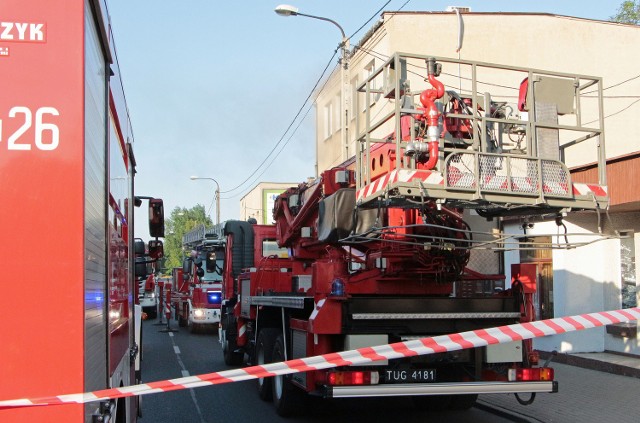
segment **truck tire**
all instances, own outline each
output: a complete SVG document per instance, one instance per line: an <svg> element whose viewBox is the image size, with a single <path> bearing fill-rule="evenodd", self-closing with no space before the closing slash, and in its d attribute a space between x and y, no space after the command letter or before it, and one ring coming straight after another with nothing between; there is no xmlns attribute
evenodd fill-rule
<svg viewBox="0 0 640 423"><path fill-rule="evenodd" d="M175 304L176 314L176 319L177 317L179 327L186 327L187 325L187 320L184 316L182 312L184 310L186 310L186 305L182 304L184 305L180 308L178 303Z"/></svg>
<svg viewBox="0 0 640 423"><path fill-rule="evenodd" d="M272 395L277 414L283 417L289 417L295 415L301 414L305 407L307 399L307 394L301 389L293 384L291 380L292 375L272 376ZM273 362L280 362L285 361L285 344L283 335L279 333L274 343L272 357Z"/></svg>
<svg viewBox="0 0 640 423"><path fill-rule="evenodd" d="M271 328L265 328L259 331L256 346L255 357L254 361L256 365L262 365L274 362L272 361L272 356L274 348L274 343L279 332L277 329ZM267 378L257 378L257 385L259 397L264 401L272 401L272 386L271 381Z"/></svg>
<svg viewBox="0 0 640 423"><path fill-rule="evenodd" d="M236 352L237 347L236 340L236 332L235 321L231 315L225 314L221 321L222 323L222 328L221 333L222 337L220 340L222 348L224 361L227 366L240 366L243 362L244 354Z"/></svg>
<svg viewBox="0 0 640 423"><path fill-rule="evenodd" d="M147 311L147 315L148 319L152 319L152 320L157 318L157 310L154 306L148 313Z"/></svg>

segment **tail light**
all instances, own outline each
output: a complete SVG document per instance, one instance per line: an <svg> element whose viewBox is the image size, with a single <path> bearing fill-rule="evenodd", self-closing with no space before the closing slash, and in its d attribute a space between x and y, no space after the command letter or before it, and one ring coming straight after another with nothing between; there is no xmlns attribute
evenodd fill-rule
<svg viewBox="0 0 640 423"><path fill-rule="evenodd" d="M527 368L509 369L509 381L554 381L554 368L541 367L543 368Z"/></svg>
<svg viewBox="0 0 640 423"><path fill-rule="evenodd" d="M371 385L379 383L379 374L375 371L338 371L328 373L326 380L328 385L334 386L345 385Z"/></svg>

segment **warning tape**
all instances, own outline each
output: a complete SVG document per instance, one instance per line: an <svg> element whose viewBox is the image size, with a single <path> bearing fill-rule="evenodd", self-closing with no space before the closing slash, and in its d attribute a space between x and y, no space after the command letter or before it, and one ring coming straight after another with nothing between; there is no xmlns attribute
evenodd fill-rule
<svg viewBox="0 0 640 423"><path fill-rule="evenodd" d="M510 325L426 338L317 356L237 369L110 389L84 393L25 399L4 400L0 402L0 409L7 408L67 404L72 403L76 404L179 390L243 381L253 379L343 366L364 364L376 361L423 355L467 349L583 330L618 323L640 320L640 307L618 310L585 314Z"/></svg>

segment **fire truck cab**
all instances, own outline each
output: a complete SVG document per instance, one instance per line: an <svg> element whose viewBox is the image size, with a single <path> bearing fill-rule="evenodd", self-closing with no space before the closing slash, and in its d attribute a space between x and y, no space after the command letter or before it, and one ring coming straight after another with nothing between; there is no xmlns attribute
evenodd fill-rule
<svg viewBox="0 0 640 423"><path fill-rule="evenodd" d="M174 297L173 302L178 320L180 325L187 325L192 332L201 329L212 328L217 329L221 315L220 308L222 297L221 291L222 275L222 270L224 262L224 241L218 238L213 229L207 229L202 225L183 236L183 247L190 255L183 260L182 272L178 273L183 280Z"/></svg>

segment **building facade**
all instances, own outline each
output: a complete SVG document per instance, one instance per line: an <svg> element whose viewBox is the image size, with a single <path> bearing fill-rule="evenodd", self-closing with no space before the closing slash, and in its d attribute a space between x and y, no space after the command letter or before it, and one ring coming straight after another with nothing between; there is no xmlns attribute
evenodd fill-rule
<svg viewBox="0 0 640 423"><path fill-rule="evenodd" d="M255 218L258 224L273 224L273 209L276 197L290 187L296 187L298 183L262 182L258 184L240 199L240 219L245 221L251 218Z"/></svg>
<svg viewBox="0 0 640 423"><path fill-rule="evenodd" d="M640 171L640 120L635 118L640 108L640 56L631 53L640 43L640 26L629 25L548 14L515 13L385 12L362 40L353 46L348 68L349 93L345 112L341 103L341 74L338 66L316 98L316 124L317 168L319 172L344 162L353 156L359 146L357 140L365 130L365 110L372 114L386 112L388 100L382 93L360 93L357 88L395 52L406 52L437 57L486 62L602 77L607 179L611 207L601 213L569 213L559 225L555 220L535 219L527 222L506 219L495 222L498 229L510 234L531 237L550 247L534 251L507 251L502 257L502 270L511 281L511 263L534 263L537 267L536 313L540 318L555 317L635 306L639 303L637 284L639 269L635 265L635 252L640 246L640 184L636 184ZM640 355L640 343L635 328L610 327L534 340L536 347L546 351L573 352L610 351ZM595 158L585 153L570 166L573 182L591 181L596 171ZM587 245L574 249L553 249L554 244L565 233L575 235ZM497 78L487 84L487 89L512 90L515 104L518 87L511 81L501 81ZM466 82L455 68L442 69L448 84L462 88ZM415 69L409 77L423 79L426 75L424 69ZM582 118L587 125L593 117L587 112ZM383 89L385 81L381 80L377 88ZM347 131L346 143L341 132Z"/></svg>

